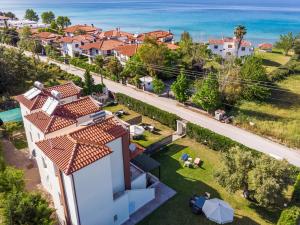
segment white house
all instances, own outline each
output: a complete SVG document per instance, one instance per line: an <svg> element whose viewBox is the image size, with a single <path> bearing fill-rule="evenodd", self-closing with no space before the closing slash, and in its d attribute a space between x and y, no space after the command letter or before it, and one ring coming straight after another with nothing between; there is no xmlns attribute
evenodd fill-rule
<svg viewBox="0 0 300 225"><path fill-rule="evenodd" d="M170 32L172 31L157 30L149 32L140 34L139 33L136 37L136 42L139 43L143 43L145 38L148 37L152 38L158 41L159 42L165 43L172 42L174 37L173 33Z"/></svg>
<svg viewBox="0 0 300 225"><path fill-rule="evenodd" d="M4 16L0 16L0 27L3 27L8 26L8 20L11 18Z"/></svg>
<svg viewBox="0 0 300 225"><path fill-rule="evenodd" d="M129 149L129 131L120 120L100 110L96 102L89 97L81 98L67 103L62 101L68 92L73 92L72 88L60 88L60 93L57 87L53 89L42 106L34 112L27 112L28 106L24 98L31 102L32 96L38 97L41 85L40 87L25 93L22 98L18 95L17 99L20 103L24 120L24 125L29 145L37 162L43 187L51 194L60 224L85 225L100 225L122 224L129 219L131 215L143 206L155 198L155 185L158 180L152 175L145 172L130 162L132 149Z"/></svg>
<svg viewBox="0 0 300 225"><path fill-rule="evenodd" d="M94 36L87 34L83 35L79 35L70 37L69 36L65 37L63 37L59 40L61 48L60 49L63 56L69 55L71 57L75 57L76 55L80 55L82 51L81 48L83 46L88 44L93 43L97 40L96 39Z"/></svg>
<svg viewBox="0 0 300 225"><path fill-rule="evenodd" d="M45 28L49 26L49 25L42 23L40 23L38 22L25 19L21 20L8 20L8 26L10 27L14 27L19 29L24 27L37 28Z"/></svg>
<svg viewBox="0 0 300 225"><path fill-rule="evenodd" d="M219 55L223 58L230 56L236 56L237 49L238 45L238 41L235 37L233 38L211 39L209 40L209 44L208 49L210 49L214 55L215 54ZM243 40L241 44L241 46L238 53L238 57L248 56L253 54L254 53L254 49L250 41Z"/></svg>
<svg viewBox="0 0 300 225"><path fill-rule="evenodd" d="M101 32L98 37L101 39L110 39L117 40L121 41L125 43L132 43L132 42L134 38L134 34L127 32L123 31L122 32L120 28L117 28L115 29Z"/></svg>
<svg viewBox="0 0 300 225"><path fill-rule="evenodd" d="M139 44L129 44L131 45L127 45L119 46L114 49L114 53L115 57L119 60L122 65L125 65L128 60L134 55L135 55L137 51L140 46Z"/></svg>
<svg viewBox="0 0 300 225"><path fill-rule="evenodd" d="M102 29L94 27L92 24L91 26L85 25L73 25L75 26L70 26L64 29L66 36L71 37L76 36L78 32L82 32L86 34L93 35L98 35L102 30Z"/></svg>
<svg viewBox="0 0 300 225"><path fill-rule="evenodd" d="M141 83L140 84L143 89L144 90L148 91L152 91L153 89L153 77L149 76L145 76L140 78L139 79Z"/></svg>

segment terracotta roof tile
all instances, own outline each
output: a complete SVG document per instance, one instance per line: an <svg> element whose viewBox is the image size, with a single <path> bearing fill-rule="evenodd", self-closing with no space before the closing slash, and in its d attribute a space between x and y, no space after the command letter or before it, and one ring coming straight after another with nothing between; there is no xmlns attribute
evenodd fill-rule
<svg viewBox="0 0 300 225"><path fill-rule="evenodd" d="M64 31L69 33L73 33L80 30L87 31L85 32L91 33L96 32L98 29L96 27L84 25L73 25L75 26L70 26L64 29Z"/></svg>
<svg viewBox="0 0 300 225"><path fill-rule="evenodd" d="M67 104L62 105L57 108L52 116L49 115L42 111L30 114L24 117L28 120L45 134L53 132L72 125L76 123L76 119L80 117L94 113L99 111L99 107L93 101L90 97L86 97Z"/></svg>
<svg viewBox="0 0 300 225"><path fill-rule="evenodd" d="M111 149L104 145L105 144L119 137L128 133L128 131L118 122L116 118L112 117L104 120L99 123L93 125L63 136L45 140L36 143L39 148L58 166L58 168L68 175L112 153Z"/></svg>
<svg viewBox="0 0 300 225"><path fill-rule="evenodd" d="M64 84L46 88L40 94L34 98L30 100L26 98L23 94L15 97L16 100L21 103L30 110L33 110L41 108L44 104L49 96L51 95L51 90L55 90L61 93L62 97L62 99L72 96L76 95L80 95L81 89L71 82L69 82Z"/></svg>
<svg viewBox="0 0 300 225"><path fill-rule="evenodd" d="M118 46L115 50L120 53L120 54L125 55L129 57L133 56L137 51L138 49L141 45L135 44L129 44L131 45Z"/></svg>
<svg viewBox="0 0 300 225"><path fill-rule="evenodd" d="M118 47L119 46L123 45L123 42L116 40L102 40L82 46L80 48L84 50L94 49L98 49L103 51L112 50Z"/></svg>
<svg viewBox="0 0 300 225"><path fill-rule="evenodd" d="M259 43L259 48L262 49L272 49L273 45L270 43L261 43L260 45Z"/></svg>

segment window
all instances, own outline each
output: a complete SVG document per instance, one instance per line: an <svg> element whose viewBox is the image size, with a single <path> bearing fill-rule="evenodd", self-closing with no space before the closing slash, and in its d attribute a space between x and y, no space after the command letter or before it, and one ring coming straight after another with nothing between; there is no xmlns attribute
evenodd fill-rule
<svg viewBox="0 0 300 225"><path fill-rule="evenodd" d="M29 131L30 137L31 142L33 142L33 139L31 131L30 133Z"/></svg>
<svg viewBox="0 0 300 225"><path fill-rule="evenodd" d="M46 168L47 168L47 165L44 158L42 156L43 167Z"/></svg>
<svg viewBox="0 0 300 225"><path fill-rule="evenodd" d="M96 51L95 51L97 55L99 52L97 49Z"/></svg>
<svg viewBox="0 0 300 225"><path fill-rule="evenodd" d="M115 223L118 219L118 215L116 213L114 216L114 221Z"/></svg>
<svg viewBox="0 0 300 225"><path fill-rule="evenodd" d="M218 45L214 45L214 49L218 49Z"/></svg>
<svg viewBox="0 0 300 225"><path fill-rule="evenodd" d="M233 46L232 45L228 45L228 48L232 48Z"/></svg>
<svg viewBox="0 0 300 225"><path fill-rule="evenodd" d="M241 51L245 51L246 49L247 48L243 47L242 46Z"/></svg>
<svg viewBox="0 0 300 225"><path fill-rule="evenodd" d="M38 140L40 140L40 133L38 133Z"/></svg>
<svg viewBox="0 0 300 225"><path fill-rule="evenodd" d="M80 46L77 44L75 44L75 48L78 48Z"/></svg>
<svg viewBox="0 0 300 225"><path fill-rule="evenodd" d="M32 151L32 156L35 157L36 157L36 150L34 148Z"/></svg>

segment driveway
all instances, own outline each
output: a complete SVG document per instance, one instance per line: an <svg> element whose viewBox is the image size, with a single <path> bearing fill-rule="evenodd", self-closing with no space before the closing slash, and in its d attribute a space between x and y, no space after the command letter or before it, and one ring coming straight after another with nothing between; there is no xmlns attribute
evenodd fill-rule
<svg viewBox="0 0 300 225"><path fill-rule="evenodd" d="M295 150L282 145L265 138L229 124L225 124L217 121L205 115L180 106L177 101L170 99L158 96L128 87L110 80L104 79L104 82L107 88L113 92L125 94L129 96L147 103L161 109L177 115L186 120L199 125L221 135L225 136L242 144L248 147L272 156L277 159L285 159L294 165L300 167L300 151ZM45 62L52 63L59 65L61 69L83 78L84 71L73 66L61 64L42 56L40 59ZM93 75L96 84L100 82L100 77ZM26 52L28 56L32 53Z"/></svg>

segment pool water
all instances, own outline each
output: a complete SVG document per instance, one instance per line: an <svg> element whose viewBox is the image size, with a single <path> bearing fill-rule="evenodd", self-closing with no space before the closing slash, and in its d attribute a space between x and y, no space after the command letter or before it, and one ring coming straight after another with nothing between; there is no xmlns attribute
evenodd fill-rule
<svg viewBox="0 0 300 225"><path fill-rule="evenodd" d="M4 122L15 122L22 121L22 117L20 108L16 108L14 109L2 112L0 112L0 117L3 121Z"/></svg>

